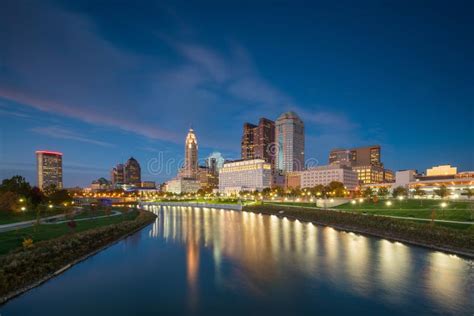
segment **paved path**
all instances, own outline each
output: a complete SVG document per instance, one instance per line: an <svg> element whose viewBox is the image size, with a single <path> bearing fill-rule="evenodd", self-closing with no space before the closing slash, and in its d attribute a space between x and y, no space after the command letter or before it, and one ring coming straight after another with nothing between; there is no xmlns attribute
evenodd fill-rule
<svg viewBox="0 0 474 316"><path fill-rule="evenodd" d="M106 215L91 217L76 219L74 219L75 222L88 220L97 219L121 215L121 212L117 211L113 211L110 215ZM64 220L64 221L46 222L45 224L51 225L65 223L71 221L69 220Z"/></svg>
<svg viewBox="0 0 474 316"><path fill-rule="evenodd" d="M0 225L0 233L30 227L36 224L36 219L34 220L26 221ZM65 223L70 220L56 221L55 220L64 218L66 214L60 214L58 215L41 218L40 221L41 224L48 224L48 225ZM76 219L75 218L75 222L80 221L103 218L112 216L116 216L122 214L118 211L113 211L112 214L108 215L92 217Z"/></svg>
<svg viewBox="0 0 474 316"><path fill-rule="evenodd" d="M408 220L423 221L427 221L431 223L432 219L421 218L407 217L397 216L378 214L373 214L371 215L380 216ZM465 224L474 225L474 221L460 221L444 220L436 219L433 221L443 223L461 224ZM285 205L281 204L269 203L265 203L267 204L275 206L281 206L299 208L303 208L316 210L320 210L323 208L319 208L307 206ZM344 212L344 210L330 208L326 208L325 210L336 211ZM368 214L363 214L366 215Z"/></svg>
<svg viewBox="0 0 474 316"><path fill-rule="evenodd" d="M36 219L32 220L26 221L12 223L1 225L0 226L0 233L9 231L28 227L32 226L36 223ZM53 220L65 217L64 213L59 215L51 216L42 218L40 219L40 223L44 223L49 220Z"/></svg>

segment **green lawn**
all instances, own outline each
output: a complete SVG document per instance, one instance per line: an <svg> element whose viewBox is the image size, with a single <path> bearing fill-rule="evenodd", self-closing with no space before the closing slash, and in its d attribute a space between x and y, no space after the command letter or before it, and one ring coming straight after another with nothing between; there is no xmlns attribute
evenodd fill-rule
<svg viewBox="0 0 474 316"><path fill-rule="evenodd" d="M462 202L446 201L446 207L442 209L441 204L444 201L436 200L419 200L413 199L399 201L401 200L391 199L391 206L386 205L387 200L379 200L376 204L372 201L357 202L356 204L348 203L340 205L333 208L343 211L357 212L375 215L381 215L407 217L418 218L431 219L433 210L435 210L435 219L458 221L474 221L474 203L471 207L469 202ZM315 203L301 202L272 202L272 204L311 207L316 208Z"/></svg>
<svg viewBox="0 0 474 316"><path fill-rule="evenodd" d="M0 225L8 224L16 222L27 221L36 219L38 214L34 211L16 212L4 211L0 211ZM57 215L64 213L64 208L54 208L40 213L40 217L45 217Z"/></svg>
<svg viewBox="0 0 474 316"><path fill-rule="evenodd" d="M431 219L434 210L435 215L435 219L458 221L473 221L474 217L474 204L472 211L469 202L462 202L446 201L446 207L440 207L443 201L435 200L399 200L391 199L391 205L387 205L385 200L381 200L376 203L372 201L357 202L356 204L349 203L334 207L344 211L360 212L375 215L383 215L407 217Z"/></svg>
<svg viewBox="0 0 474 316"><path fill-rule="evenodd" d="M424 210L441 209L441 203L446 203L446 209L464 210L469 209L470 202L449 201L433 200L421 200L413 199L403 200L392 199L388 200L379 200L376 204L372 201L365 201L361 203L357 201L357 204L348 203L341 205L335 208L342 209L362 209L367 210L376 209L378 210L393 209ZM387 206L385 202L389 201L393 204L391 206Z"/></svg>
<svg viewBox="0 0 474 316"><path fill-rule="evenodd" d="M8 232L0 233L0 255L7 253L11 250L22 246L22 243L25 238L32 238L35 243L41 241L59 237L65 234L72 233L66 222L61 224L43 224L36 227L30 227ZM138 214L138 211L133 211L119 215L107 218L93 219L85 221L80 221L76 222L75 232L79 232L107 225L121 223L119 222L135 219Z"/></svg>

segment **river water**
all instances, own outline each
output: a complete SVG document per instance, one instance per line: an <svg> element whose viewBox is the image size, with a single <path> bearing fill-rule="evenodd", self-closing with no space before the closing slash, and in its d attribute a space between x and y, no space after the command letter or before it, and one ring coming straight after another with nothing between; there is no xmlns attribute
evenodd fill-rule
<svg viewBox="0 0 474 316"><path fill-rule="evenodd" d="M203 208L148 206L158 217L155 223L71 268L61 275L9 302L0 308L0 316L21 315L260 315L330 315L474 315L474 262L451 255L376 238L372 238L306 223L245 212Z"/></svg>

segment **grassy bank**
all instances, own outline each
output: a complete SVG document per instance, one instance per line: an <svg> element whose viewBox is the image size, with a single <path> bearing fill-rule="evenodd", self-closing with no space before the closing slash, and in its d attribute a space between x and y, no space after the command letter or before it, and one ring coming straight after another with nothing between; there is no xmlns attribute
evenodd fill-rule
<svg viewBox="0 0 474 316"><path fill-rule="evenodd" d="M75 233L66 234L58 238L54 238L54 233L43 232L44 236L49 236L53 238L36 243L30 248L26 249L21 248L0 257L0 303L14 295L37 285L51 277L60 269L81 259L119 239L153 222L156 216L148 211L139 211L128 214L118 222L109 222L106 226L96 227L86 225L97 225L101 219L91 222L85 221L80 229L79 222ZM122 217L118 216L105 219L110 220Z"/></svg>
<svg viewBox="0 0 474 316"><path fill-rule="evenodd" d="M441 207L442 200L419 200L413 199L399 201L401 200L391 199L390 200L379 200L377 203L370 200L365 200L362 202L350 203L343 204L333 208L338 210L375 215L396 216L427 219L431 219L434 211L435 219L457 221L474 221L474 206L468 202L446 201L446 207ZM311 207L316 208L316 203L300 202L272 202L272 204ZM387 205L387 201L391 202Z"/></svg>
<svg viewBox="0 0 474 316"><path fill-rule="evenodd" d="M59 224L43 224L36 226L0 233L0 255L5 254L17 248L21 248L24 240L28 238L32 239L34 243L46 240L57 238L64 235L73 233L66 222ZM96 228L113 224L117 224L126 221L134 220L138 216L138 211L133 211L121 215L82 221L77 221L75 230L73 231L77 233Z"/></svg>
<svg viewBox="0 0 474 316"><path fill-rule="evenodd" d="M362 233L419 245L454 253L463 254L467 256L474 257L474 231L470 230L457 230L437 225L432 226L428 223L420 223L412 221L400 220L387 217L365 215L357 213L332 211L326 210L315 210L283 206L264 205L245 206L243 210L251 212L282 216L334 227L340 229Z"/></svg>

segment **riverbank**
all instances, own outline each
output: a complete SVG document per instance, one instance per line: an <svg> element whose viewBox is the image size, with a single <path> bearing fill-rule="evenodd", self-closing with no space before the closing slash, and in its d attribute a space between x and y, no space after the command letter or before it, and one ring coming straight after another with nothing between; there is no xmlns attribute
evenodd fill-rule
<svg viewBox="0 0 474 316"><path fill-rule="evenodd" d="M450 253L470 258L474 258L474 233L462 231L427 224L405 221L393 218L353 213L340 211L316 210L284 206L264 205L243 206L243 211L272 215L314 223L318 225L330 226L339 230L349 231L367 235L379 237Z"/></svg>
<svg viewBox="0 0 474 316"><path fill-rule="evenodd" d="M79 262L95 254L141 229L154 221L156 217L153 213L141 210L138 215L132 220L106 226L76 233L68 234L58 238L44 241L34 244L31 248L16 250L0 257L0 304L4 303L10 299L23 293L45 282L51 278L63 272Z"/></svg>
<svg viewBox="0 0 474 316"><path fill-rule="evenodd" d="M241 211L243 206L241 205L243 204L231 203L227 203L221 204L215 203L193 202L142 202L141 204L142 206L151 205L167 206L186 207L190 207L213 208L235 210Z"/></svg>

